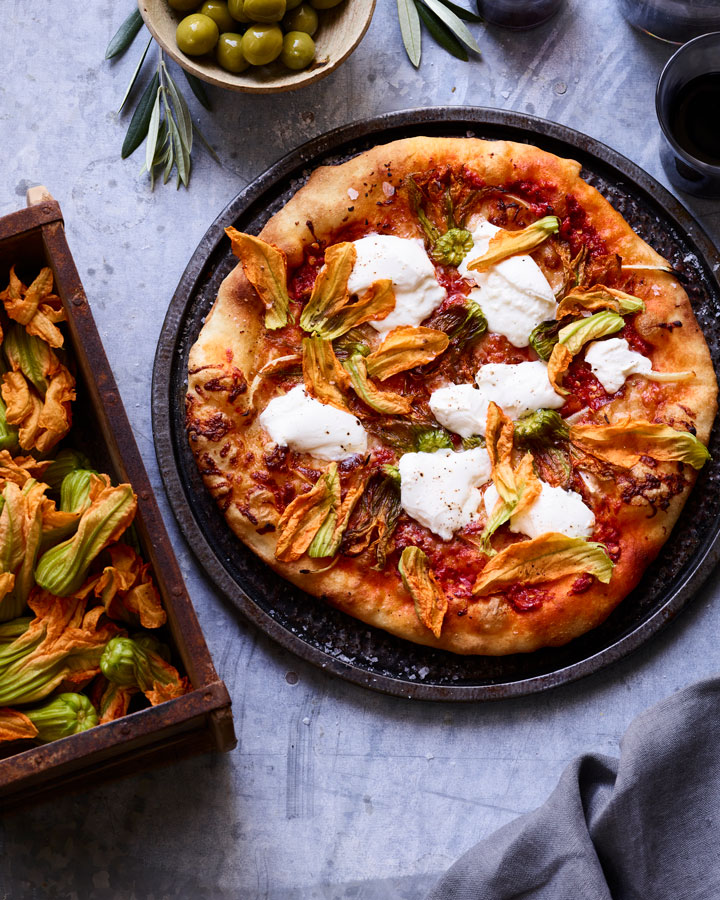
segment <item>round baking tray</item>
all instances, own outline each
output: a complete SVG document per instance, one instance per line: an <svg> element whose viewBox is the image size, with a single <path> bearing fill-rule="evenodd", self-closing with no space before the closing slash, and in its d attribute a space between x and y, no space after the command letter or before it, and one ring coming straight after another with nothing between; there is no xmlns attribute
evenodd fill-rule
<svg viewBox="0 0 720 900"><path fill-rule="evenodd" d="M450 701L498 699L541 691L583 677L627 655L674 617L688 602L720 557L720 440L715 428L711 442L712 460L705 466L668 542L637 588L600 627L563 647L503 657L464 657L406 642L345 615L280 578L233 535L200 479L184 430L187 357L222 281L236 263L223 229L229 225L254 234L302 186L317 165L339 163L379 143L415 135L475 137L531 143L560 156L574 158L583 165L583 174L657 251L671 262L685 286L716 363L720 360L720 286L716 278L717 254L708 238L688 212L663 187L633 163L597 141L561 125L519 113L481 108L441 107L390 114L331 131L290 153L244 189L214 221L192 256L170 304L159 341L153 372L153 430L159 465L172 508L192 550L214 583L252 623L295 654L351 682L402 697Z"/></svg>

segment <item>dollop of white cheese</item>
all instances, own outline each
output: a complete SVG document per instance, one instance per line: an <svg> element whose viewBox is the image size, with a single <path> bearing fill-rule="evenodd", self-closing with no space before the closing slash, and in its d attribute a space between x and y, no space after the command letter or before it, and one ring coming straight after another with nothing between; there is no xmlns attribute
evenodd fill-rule
<svg viewBox="0 0 720 900"><path fill-rule="evenodd" d="M611 394L617 392L623 385L627 377L633 374L647 374L652 371L652 363L648 358L635 351L631 350L626 339L622 338L610 338L606 340L593 342L587 348L585 354L585 360L590 366L594 374L607 392Z"/></svg>
<svg viewBox="0 0 720 900"><path fill-rule="evenodd" d="M383 336L396 327L403 325L418 326L445 299L446 293L437 281L434 268L420 240L401 238L396 236L373 234L354 241L357 258L348 282L348 288L351 294L363 295L375 281L388 278L392 281L395 298L395 308L386 318L369 322Z"/></svg>
<svg viewBox="0 0 720 900"><path fill-rule="evenodd" d="M284 395L273 398L259 417L259 423L267 431L274 442L300 452L306 452L320 459L336 461L356 453L364 453L367 449L368 441L367 434L358 419L351 414L309 396L302 385L298 385Z"/></svg>
<svg viewBox="0 0 720 900"><path fill-rule="evenodd" d="M482 497L480 487L490 479L491 466L487 451L483 448L475 448L464 452L455 452L449 449L441 449L431 453L406 453L400 458L398 466L401 480L401 505L407 514L445 540L450 540L454 532L468 524L476 516Z"/></svg>
<svg viewBox="0 0 720 900"><path fill-rule="evenodd" d="M473 385L467 384L452 384L436 390L430 395L429 406L434 416L440 424L464 438L474 435L485 435L487 412L489 401L487 396Z"/></svg>
<svg viewBox="0 0 720 900"><path fill-rule="evenodd" d="M469 262L485 253L492 237L499 229L486 220L481 220L475 225L472 235L474 245L458 268L460 274L477 285L477 289L471 290L470 297L480 305L486 317L490 331L503 335L516 347L528 347L531 331L543 321L555 318L557 306L552 288L539 267L529 255L516 256L503 260L481 273L467 268Z"/></svg>
<svg viewBox="0 0 720 900"><path fill-rule="evenodd" d="M549 532L556 532L575 538L589 539L596 523L592 510L588 508L578 493L551 486L543 481L540 495L530 506L519 514L511 516L509 523L510 531L526 535L532 539ZM495 485L491 484L484 492L484 503L486 511L490 515L499 498Z"/></svg>
<svg viewBox="0 0 720 900"><path fill-rule="evenodd" d="M548 379L547 366L544 362L538 360L516 364L492 363L481 366L476 375L476 381L480 390L487 400L495 402L507 416L515 420L526 413L540 409L556 409L562 407L565 401L553 388Z"/></svg>

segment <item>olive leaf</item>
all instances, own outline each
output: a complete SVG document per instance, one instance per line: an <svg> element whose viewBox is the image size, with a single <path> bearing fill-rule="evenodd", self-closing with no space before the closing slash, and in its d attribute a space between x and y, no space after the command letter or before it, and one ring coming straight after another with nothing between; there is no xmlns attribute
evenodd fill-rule
<svg viewBox="0 0 720 900"><path fill-rule="evenodd" d="M152 190L155 184L156 169L162 169L163 183L167 183L174 169L177 173L177 188L182 184L188 188L191 170L191 156L195 131L216 162L220 162L215 152L193 122L186 100L166 66L162 50L159 50L156 69L149 83L145 88L132 116L123 144L121 154L123 159L130 155L146 140L144 164L140 174L148 173ZM143 66L152 39L151 37L134 71L121 103L119 113L124 109ZM202 89L186 74L190 87L203 104L209 108L207 97Z"/></svg>
<svg viewBox="0 0 720 900"><path fill-rule="evenodd" d="M442 22L454 35L458 40L464 44L472 51L480 55L481 51L471 33L463 21L450 9L438 0L422 0L425 6L439 18Z"/></svg>
<svg viewBox="0 0 720 900"><path fill-rule="evenodd" d="M421 28L419 15L414 0L397 0L398 15L402 38L406 51L411 62L416 68L419 66L421 57Z"/></svg>
<svg viewBox="0 0 720 900"><path fill-rule="evenodd" d="M187 104L185 100L179 91L176 85L163 63L163 72L166 77L168 90L172 99L172 103L183 140L189 154L192 150L193 136L193 129L192 122Z"/></svg>
<svg viewBox="0 0 720 900"><path fill-rule="evenodd" d="M456 14L460 18L466 21L474 23L480 23L484 20L482 17L448 0L441 0L444 6L445 6Z"/></svg>
<svg viewBox="0 0 720 900"><path fill-rule="evenodd" d="M162 66L163 74L167 82L167 90L163 95L166 112L166 118L172 138L178 174L178 187L181 182L187 187L189 180L191 165L190 157L193 139L193 127L188 108L185 101L163 63Z"/></svg>
<svg viewBox="0 0 720 900"><path fill-rule="evenodd" d="M415 5L422 21L426 26L431 35L441 47L455 57L463 61L467 62L469 58L467 52L462 45L455 37L451 31L443 24L441 20L418 0L415 0Z"/></svg>
<svg viewBox="0 0 720 900"><path fill-rule="evenodd" d="M143 93L132 117L121 151L121 157L124 159L131 155L140 145L147 135L159 85L159 74L157 71Z"/></svg>
<svg viewBox="0 0 720 900"><path fill-rule="evenodd" d="M143 19L137 7L124 21L109 43L105 55L105 59L110 59L125 52L132 43L143 25Z"/></svg>
<svg viewBox="0 0 720 900"><path fill-rule="evenodd" d="M146 45L142 55L134 71L119 108L118 109L118 114L122 111L136 81L153 39L150 37Z"/></svg>
<svg viewBox="0 0 720 900"><path fill-rule="evenodd" d="M420 64L422 35L421 24L425 25L430 34L439 45L452 55L464 61L469 61L466 47L479 55L480 49L464 22L478 23L483 21L480 16L449 0L396 0L397 4L399 23L404 46L411 63L417 68Z"/></svg>
<svg viewBox="0 0 720 900"><path fill-rule="evenodd" d="M160 124L160 111L161 89L159 88L156 95L150 118L146 142L146 167L152 176L153 163L155 155Z"/></svg>

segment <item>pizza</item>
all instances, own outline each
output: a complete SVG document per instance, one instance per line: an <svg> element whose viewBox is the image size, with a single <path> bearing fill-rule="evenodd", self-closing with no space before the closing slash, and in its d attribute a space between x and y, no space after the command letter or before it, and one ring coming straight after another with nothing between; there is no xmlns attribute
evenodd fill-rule
<svg viewBox="0 0 720 900"><path fill-rule="evenodd" d="M189 355L186 419L189 443L206 486L238 538L284 578L352 616L413 642L464 654L502 655L564 644L596 626L631 592L668 537L704 462L716 408L717 383L708 349L685 292L669 266L580 175L580 165L528 145L504 141L419 137L377 146L339 165L319 168L257 236L226 229L239 263L228 275Z"/></svg>

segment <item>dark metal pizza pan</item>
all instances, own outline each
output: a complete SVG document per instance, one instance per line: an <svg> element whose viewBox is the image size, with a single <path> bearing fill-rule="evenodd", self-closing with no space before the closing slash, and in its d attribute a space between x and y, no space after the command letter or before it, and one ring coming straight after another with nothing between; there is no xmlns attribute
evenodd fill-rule
<svg viewBox="0 0 720 900"><path fill-rule="evenodd" d="M706 465L667 544L640 584L601 627L561 648L503 657L463 657L409 643L357 621L302 592L275 574L233 536L202 483L186 441L183 422L187 355L216 296L219 284L235 263L223 231L228 224L255 234L321 164L341 162L376 144L413 135L473 136L527 142L582 163L584 178L594 185L650 244L673 264L684 283L716 364L720 359L720 286L717 281L718 253L686 209L642 169L598 141L560 125L519 113L481 108L441 107L390 114L331 131L293 151L244 189L217 218L196 249L171 301L159 341L153 374L153 423L156 451L169 500L188 543L215 584L250 621L296 655L352 682L402 697L450 701L498 699L541 691L583 677L629 654L680 612L710 573L720 555L720 438L716 427L711 440L712 461Z"/></svg>

